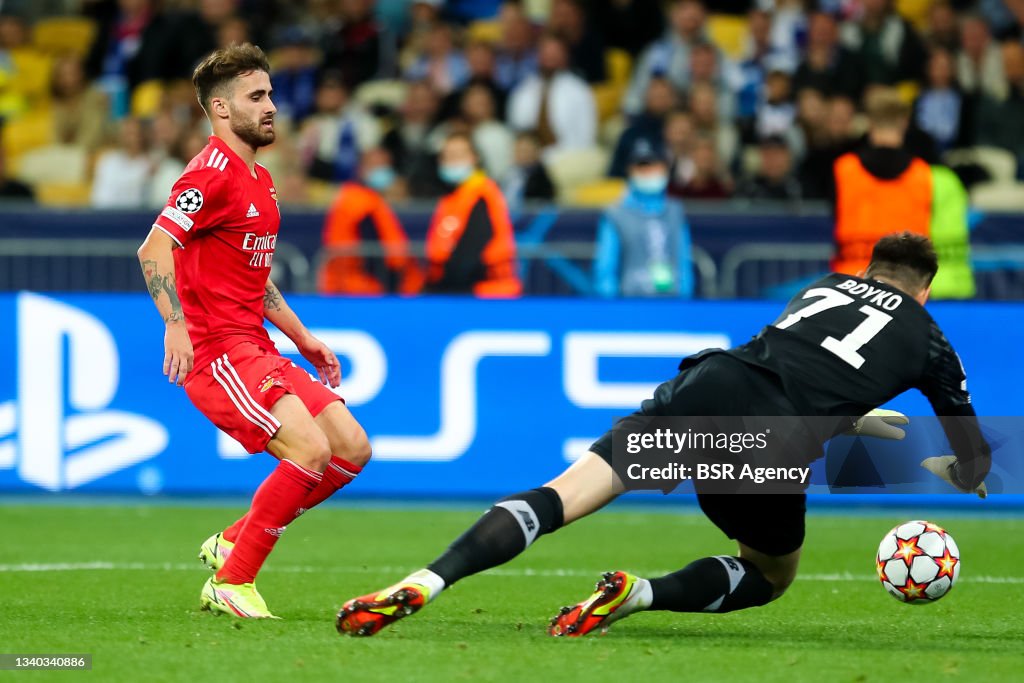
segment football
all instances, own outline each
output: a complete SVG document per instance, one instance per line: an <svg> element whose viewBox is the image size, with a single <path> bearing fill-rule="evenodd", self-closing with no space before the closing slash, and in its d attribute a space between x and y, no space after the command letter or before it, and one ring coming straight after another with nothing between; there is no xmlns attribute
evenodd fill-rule
<svg viewBox="0 0 1024 683"><path fill-rule="evenodd" d="M936 601L948 593L956 581L960 571L960 556L957 544L947 531L935 524L921 520L912 520L899 525L888 532L881 541L876 557L876 568L879 580L888 593L902 602L914 604L924 604Z"/></svg>

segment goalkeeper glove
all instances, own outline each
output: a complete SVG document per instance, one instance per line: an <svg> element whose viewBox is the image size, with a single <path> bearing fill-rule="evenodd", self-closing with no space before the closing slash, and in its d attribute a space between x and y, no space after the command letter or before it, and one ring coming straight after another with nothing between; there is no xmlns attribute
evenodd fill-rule
<svg viewBox="0 0 1024 683"><path fill-rule="evenodd" d="M869 436L886 439L901 440L905 438L905 431L896 425L905 425L909 423L909 419L901 413L894 411L876 408L854 422L850 430L844 432L845 435L856 436Z"/></svg>
<svg viewBox="0 0 1024 683"><path fill-rule="evenodd" d="M987 497L987 488L983 480L977 487L972 490L963 485L959 478L957 471L957 460L955 455L947 455L928 458L921 462L921 466L933 474L941 478L963 493L974 493L983 499Z"/></svg>

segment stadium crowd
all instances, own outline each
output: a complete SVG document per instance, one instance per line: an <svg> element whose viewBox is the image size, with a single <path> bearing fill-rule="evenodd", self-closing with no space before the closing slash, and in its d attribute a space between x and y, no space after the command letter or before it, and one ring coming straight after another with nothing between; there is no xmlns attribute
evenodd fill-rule
<svg viewBox="0 0 1024 683"><path fill-rule="evenodd" d="M955 163L966 186L998 180L1007 195L1024 155L1024 0L726 0L520 0L0 0L0 115L4 124L0 168L0 194L23 197L33 189L42 202L120 208L161 206L171 184L210 133L187 78L199 57L218 46L250 40L266 48L271 60L279 140L260 157L276 178L282 202L328 205L339 183L358 178L392 201L435 200L447 192L435 162L442 143L452 132L469 134L487 174L502 188L510 205L556 198L568 204L607 204L622 194L631 149L642 139L659 149L669 164L669 195L686 199L804 200L830 198L833 161L863 138L865 98L880 88L894 88L914 107L905 146L928 163ZM1012 171L993 174L991 158L961 151L980 147L1012 161Z"/></svg>

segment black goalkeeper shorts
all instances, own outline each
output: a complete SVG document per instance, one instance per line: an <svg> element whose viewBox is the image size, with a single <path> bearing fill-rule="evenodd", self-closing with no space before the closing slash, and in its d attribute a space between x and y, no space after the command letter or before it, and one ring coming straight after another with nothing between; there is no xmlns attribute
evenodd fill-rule
<svg viewBox="0 0 1024 683"><path fill-rule="evenodd" d="M644 401L635 416L759 415L799 415L785 395L777 377L770 372L753 367L727 354L714 353L688 360L685 369L673 378L657 387L652 398ZM806 495L802 493L768 494L718 494L698 493L698 501L705 515L730 538L767 555L782 556L802 547L805 531ZM612 465L612 429L591 445L590 450Z"/></svg>

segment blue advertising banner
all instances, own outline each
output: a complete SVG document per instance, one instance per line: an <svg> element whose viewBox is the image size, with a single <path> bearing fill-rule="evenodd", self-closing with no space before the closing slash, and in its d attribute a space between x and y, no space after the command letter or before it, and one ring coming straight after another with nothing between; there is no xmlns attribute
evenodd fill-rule
<svg viewBox="0 0 1024 683"><path fill-rule="evenodd" d="M349 494L397 497L492 497L539 485L565 468L620 416L634 410L658 383L674 375L679 358L705 348L740 344L777 316L781 305L769 302L602 301L581 299L530 299L497 302L452 298L388 299L339 299L293 296L288 299L310 329L339 354L345 375L339 391L372 438L374 459ZM22 491L196 494L251 493L273 466L269 454L247 455L237 443L214 428L161 373L163 328L146 294L46 296L25 292L0 296L0 314L8 323L0 335L0 354L10 361L0 368L0 491ZM1024 416L1024 397L1018 389L1020 348L1024 348L1024 305L948 303L929 307L962 357L979 415ZM912 391L887 406L913 416L931 414L926 400ZM286 338L274 336L282 352L306 367Z"/></svg>

